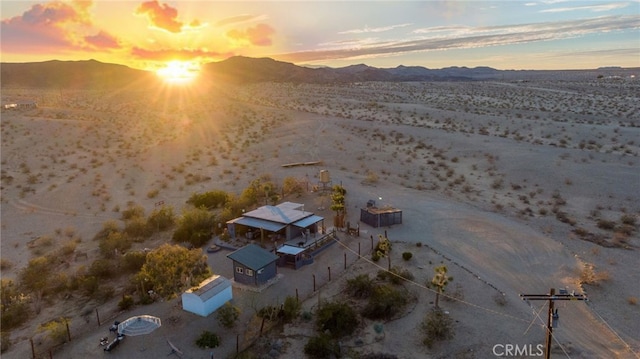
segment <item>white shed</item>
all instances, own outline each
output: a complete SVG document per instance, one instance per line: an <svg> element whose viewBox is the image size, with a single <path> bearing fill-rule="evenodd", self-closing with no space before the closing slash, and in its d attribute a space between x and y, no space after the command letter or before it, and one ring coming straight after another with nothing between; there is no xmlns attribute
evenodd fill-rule
<svg viewBox="0 0 640 359"><path fill-rule="evenodd" d="M183 310L188 311L201 316L206 317L232 299L232 286L231 281L219 275L215 275L205 280L197 287L188 290L182 294L182 302Z"/></svg>

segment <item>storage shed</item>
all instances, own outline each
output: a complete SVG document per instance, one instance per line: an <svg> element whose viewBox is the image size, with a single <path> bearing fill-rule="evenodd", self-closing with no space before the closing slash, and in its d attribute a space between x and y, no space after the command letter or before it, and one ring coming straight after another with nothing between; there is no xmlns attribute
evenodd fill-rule
<svg viewBox="0 0 640 359"><path fill-rule="evenodd" d="M234 273L234 281L244 284L259 286L266 283L277 275L277 267L276 263L279 258L276 254L270 252L255 244L249 244L226 256L233 261Z"/></svg>
<svg viewBox="0 0 640 359"><path fill-rule="evenodd" d="M182 302L183 310L205 317L206 317L232 299L232 288L231 281L219 275L214 275L201 283L198 287L189 289L182 294Z"/></svg>
<svg viewBox="0 0 640 359"><path fill-rule="evenodd" d="M360 221L361 221L375 228L380 227L390 226L394 224L402 224L402 211L396 208L390 207L381 208L370 206L366 208L361 208L361 212Z"/></svg>

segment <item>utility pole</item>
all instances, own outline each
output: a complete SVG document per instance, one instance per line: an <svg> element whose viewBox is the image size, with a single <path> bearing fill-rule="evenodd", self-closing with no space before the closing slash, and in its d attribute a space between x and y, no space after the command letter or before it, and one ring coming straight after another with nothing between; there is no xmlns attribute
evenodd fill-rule
<svg viewBox="0 0 640 359"><path fill-rule="evenodd" d="M555 289L551 287L549 294L520 294L520 297L524 300L547 300L549 305L548 312L546 330L545 359L550 359L552 339L552 333L553 327L557 325L558 316L557 309L554 309L554 302L557 300L573 300L586 301L589 299L584 295L580 294L568 293L564 290L561 289L559 294L555 294Z"/></svg>

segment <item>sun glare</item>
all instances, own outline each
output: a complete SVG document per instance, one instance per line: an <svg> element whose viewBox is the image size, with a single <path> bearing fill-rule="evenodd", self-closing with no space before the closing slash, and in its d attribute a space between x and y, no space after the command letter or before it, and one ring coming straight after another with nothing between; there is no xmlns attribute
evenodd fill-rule
<svg viewBox="0 0 640 359"><path fill-rule="evenodd" d="M186 84L190 83L197 77L199 70L199 66L193 62L183 61L170 61L162 68L156 71L157 75L161 77L165 81L171 84Z"/></svg>

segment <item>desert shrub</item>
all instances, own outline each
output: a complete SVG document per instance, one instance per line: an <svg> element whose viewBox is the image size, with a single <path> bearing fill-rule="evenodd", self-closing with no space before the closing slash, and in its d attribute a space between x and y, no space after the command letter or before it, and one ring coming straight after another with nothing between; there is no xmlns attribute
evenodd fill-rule
<svg viewBox="0 0 640 359"><path fill-rule="evenodd" d="M13 267L13 263L10 260L3 258L1 259L0 260L0 270L7 270Z"/></svg>
<svg viewBox="0 0 640 359"><path fill-rule="evenodd" d="M145 263L147 253L142 251L132 251L127 253L121 257L121 262L123 270L130 273L134 273L139 271Z"/></svg>
<svg viewBox="0 0 640 359"><path fill-rule="evenodd" d="M339 358L340 356L340 349L338 343L330 336L325 334L321 334L310 338L306 345L305 343L304 350L305 354L312 358L322 359L334 357Z"/></svg>
<svg viewBox="0 0 640 359"><path fill-rule="evenodd" d="M300 182L293 177L285 177L283 181L283 184L282 189L284 194L290 194L295 193L298 197L302 195L304 189Z"/></svg>
<svg viewBox="0 0 640 359"><path fill-rule="evenodd" d="M405 280L413 280L415 275L407 269L395 266L388 271L382 270L378 271L377 277L382 280L387 280L394 284L401 284Z"/></svg>
<svg viewBox="0 0 640 359"><path fill-rule="evenodd" d="M629 297L628 296L627 300L630 305L637 305L638 301L638 298L633 296Z"/></svg>
<svg viewBox="0 0 640 359"><path fill-rule="evenodd" d="M362 313L364 317L371 319L389 319L401 311L408 302L406 295L401 291L387 285L377 285L375 288L369 300Z"/></svg>
<svg viewBox="0 0 640 359"><path fill-rule="evenodd" d="M608 230L613 230L615 227L615 222L613 221L602 219L601 219L597 221L597 227L601 229Z"/></svg>
<svg viewBox="0 0 640 359"><path fill-rule="evenodd" d="M69 318L60 317L45 323L40 324L37 330L39 332L46 332L47 337L55 344L63 343L68 339L67 330L67 326L69 322Z"/></svg>
<svg viewBox="0 0 640 359"><path fill-rule="evenodd" d="M628 214L623 214L620 219L621 223L626 224L624 225L635 226L636 224L636 217L632 215Z"/></svg>
<svg viewBox="0 0 640 359"><path fill-rule="evenodd" d="M432 348L433 344L438 341L451 339L454 335L453 321L451 317L438 308L430 310L422 324L422 328L424 332L424 337L423 342L428 348Z"/></svg>
<svg viewBox="0 0 640 359"><path fill-rule="evenodd" d="M611 275L606 271L597 272L592 264L585 264L580 274L580 283L596 286L600 285L600 282L609 280Z"/></svg>
<svg viewBox="0 0 640 359"><path fill-rule="evenodd" d="M153 230L164 231L170 229L174 225L176 220L175 216L173 212L173 208L169 206L163 206L162 208L156 209L151 213L147 219L147 227Z"/></svg>
<svg viewBox="0 0 640 359"><path fill-rule="evenodd" d="M372 254L372 260L373 262L377 262L379 261L381 257L379 253L375 251Z"/></svg>
<svg viewBox="0 0 640 359"><path fill-rule="evenodd" d="M125 221L125 227L123 231L129 238L136 239L141 239L143 240L150 237L153 232L155 227L148 226L146 218L140 217L134 217Z"/></svg>
<svg viewBox="0 0 640 359"><path fill-rule="evenodd" d="M97 233L96 234L93 239L97 241L99 241L107 238L111 233L118 232L120 231L118 224L116 221L110 220L111 221L104 222L101 230Z"/></svg>
<svg viewBox="0 0 640 359"><path fill-rule="evenodd" d="M370 278L368 274L360 274L354 278L347 280L347 293L354 297L359 298L369 297L373 292L375 285L373 279Z"/></svg>
<svg viewBox="0 0 640 359"><path fill-rule="evenodd" d="M270 320L274 320L278 317L278 313L279 311L277 307L272 305L268 305L264 307L263 307L258 310L257 315L258 317L263 318Z"/></svg>
<svg viewBox="0 0 640 359"><path fill-rule="evenodd" d="M411 259L412 257L412 253L410 252L403 252L402 257L405 261L407 261Z"/></svg>
<svg viewBox="0 0 640 359"><path fill-rule="evenodd" d="M201 333L201 334L195 342L195 343L198 347L203 349L210 348L215 348L219 346L220 344L220 337L216 334L206 330Z"/></svg>
<svg viewBox="0 0 640 359"><path fill-rule="evenodd" d="M100 279L107 279L112 276L115 272L115 267L113 262L107 259L97 259L93 261L88 270L88 275L93 276Z"/></svg>
<svg viewBox="0 0 640 359"><path fill-rule="evenodd" d="M215 190L202 193L193 193L187 201L187 203L192 205L197 208L202 207L209 209L217 208L222 207L227 203L229 199L229 195L225 192L220 190Z"/></svg>
<svg viewBox="0 0 640 359"><path fill-rule="evenodd" d="M218 320L220 324L227 328L232 328L239 317L240 313L240 309L237 307L232 305L231 303L227 302L224 306L219 309L218 310L216 315Z"/></svg>
<svg viewBox="0 0 640 359"><path fill-rule="evenodd" d="M3 327L3 331L0 334L0 352L4 353L5 352L10 348L11 342L10 333L9 331L5 331Z"/></svg>
<svg viewBox="0 0 640 359"><path fill-rule="evenodd" d="M134 301L132 296L128 295L123 295L122 299L118 302L118 308L121 310L126 310L130 308L134 305Z"/></svg>
<svg viewBox="0 0 640 359"><path fill-rule="evenodd" d="M301 304L296 298L291 296L287 296L284 303L283 308L283 318L285 322L289 322L297 318L301 310Z"/></svg>
<svg viewBox="0 0 640 359"><path fill-rule="evenodd" d="M318 330L323 333L328 332L334 338L338 338L352 334L359 324L358 316L354 309L346 302L324 302L318 309L316 323Z"/></svg>
<svg viewBox="0 0 640 359"><path fill-rule="evenodd" d="M126 221L134 218L139 217L144 218L145 214L145 211L143 207L139 205L134 204L130 204L126 209L121 212L121 219Z"/></svg>
<svg viewBox="0 0 640 359"><path fill-rule="evenodd" d="M123 253L130 248L132 244L129 238L122 232L111 232L104 240L100 240L99 247L101 253L103 257L107 258L111 258L115 257L116 253Z"/></svg>
<svg viewBox="0 0 640 359"><path fill-rule="evenodd" d="M494 302L499 306L504 306L507 304L507 300L506 296L502 293L496 293L493 297Z"/></svg>
<svg viewBox="0 0 640 359"><path fill-rule="evenodd" d="M6 279L2 279L0 282L0 302L1 306L0 315L0 326L3 332L16 328L28 320L30 315L29 298L23 294L22 294L17 285L15 285L13 281Z"/></svg>

